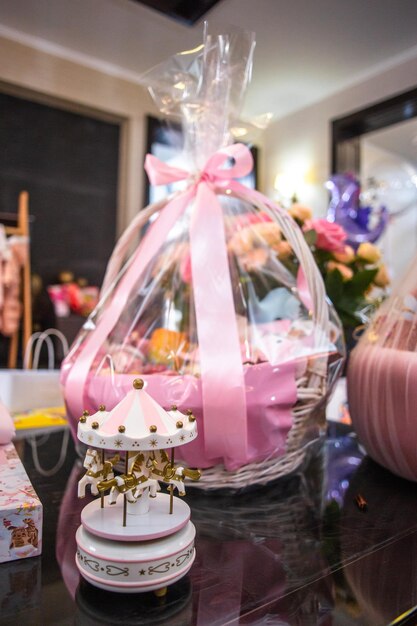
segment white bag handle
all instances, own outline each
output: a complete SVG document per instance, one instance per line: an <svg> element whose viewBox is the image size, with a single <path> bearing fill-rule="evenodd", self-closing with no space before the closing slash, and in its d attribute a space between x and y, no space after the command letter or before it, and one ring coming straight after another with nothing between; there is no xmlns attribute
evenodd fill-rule
<svg viewBox="0 0 417 626"><path fill-rule="evenodd" d="M23 368L28 369L30 360L32 353L34 343L40 339L42 332L34 332L30 337L27 343L24 356L23 363ZM44 336L41 345L44 340L48 350L48 369L53 369L54 363L54 351L52 341L48 336ZM33 359L33 369L38 369L40 349L37 353L35 349L36 354L36 358Z"/></svg>
<svg viewBox="0 0 417 626"><path fill-rule="evenodd" d="M32 452L32 456L35 468L40 475L46 477L50 477L56 474L61 469L64 464L66 457L70 435L70 430L68 426L63 434L60 453L58 460L54 466L49 469L44 469L40 464L38 452L38 446L39 446L47 442L49 438L49 434L41 441L38 440L36 436L28 438L28 441L31 446Z"/></svg>
<svg viewBox="0 0 417 626"><path fill-rule="evenodd" d="M51 339L51 334L59 338L62 345L64 356L68 354L69 347L67 339L63 333L57 329L52 328L39 332L39 331L32 334L26 346L23 364L24 369L28 369L28 367L34 344L36 344L33 354L33 361L32 365L33 369L38 369L41 350L44 342L46 343L48 351L48 369L54 369L55 361L55 353L53 343Z"/></svg>
<svg viewBox="0 0 417 626"><path fill-rule="evenodd" d="M31 335L27 344L24 357L24 368L27 369L31 353L35 342L37 343L33 352L33 369L38 369L41 350L44 342L47 346L48 352L48 370L54 369L55 361L55 353L51 335L58 337L62 345L64 356L67 355L69 348L68 342L64 334L57 329L52 328L41 332L36 332ZM50 477L56 474L62 467L65 461L67 452L70 433L68 426L64 432L59 457L55 465L49 469L45 469L41 467L38 453L38 445L40 445L36 436L28 439L31 446L34 465L40 475L46 477ZM50 438L47 434L46 441Z"/></svg>

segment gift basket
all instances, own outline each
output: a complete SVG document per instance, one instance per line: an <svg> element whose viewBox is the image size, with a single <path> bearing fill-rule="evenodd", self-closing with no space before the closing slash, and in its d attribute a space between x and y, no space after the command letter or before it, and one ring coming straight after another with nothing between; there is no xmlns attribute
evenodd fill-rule
<svg viewBox="0 0 417 626"><path fill-rule="evenodd" d="M372 458L396 474L411 480L417 480L417 460L415 443L417 434L417 427L415 419L415 408L417 404L417 280L415 268L417 259L414 259L407 273L391 296L381 305L369 326L350 356L348 371L348 401L352 421L361 441Z"/></svg>
<svg viewBox="0 0 417 626"><path fill-rule="evenodd" d="M344 347L340 323L326 297L322 280L300 229L285 210L240 182L253 168L252 154L246 145L231 143L230 128L237 117L251 71L254 41L250 34L205 35L204 44L193 51L181 53L149 72L147 78L153 98L164 114L181 113L186 148L174 167L149 154L144 164L152 185L179 183L179 188L168 197L140 211L117 244L108 266L98 305L82 329L62 367L61 377L69 413L74 425L84 409L94 411L103 403L109 411L131 388L133 379L140 374L150 395L165 408L189 409L197 417L199 438L180 449L184 464L205 469L199 487L208 489L222 487L238 488L270 481L295 469L303 460L307 444L317 439L323 427L323 405L342 364ZM126 254L140 232L139 244L125 263ZM297 263L287 263L291 250L296 254Z"/></svg>

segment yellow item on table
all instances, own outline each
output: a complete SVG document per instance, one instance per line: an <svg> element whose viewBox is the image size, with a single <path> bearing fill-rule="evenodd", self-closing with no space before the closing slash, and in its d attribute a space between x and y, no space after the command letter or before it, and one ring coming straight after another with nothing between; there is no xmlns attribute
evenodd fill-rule
<svg viewBox="0 0 417 626"><path fill-rule="evenodd" d="M54 407L42 408L22 413L14 414L13 417L14 423L16 430L31 429L60 426L66 426L68 422L66 415L66 410L64 406Z"/></svg>

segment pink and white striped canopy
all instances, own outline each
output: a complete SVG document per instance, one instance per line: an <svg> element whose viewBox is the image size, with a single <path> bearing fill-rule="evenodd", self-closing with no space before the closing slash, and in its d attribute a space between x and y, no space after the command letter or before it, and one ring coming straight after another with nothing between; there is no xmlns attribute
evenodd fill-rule
<svg viewBox="0 0 417 626"><path fill-rule="evenodd" d="M190 412L184 414L174 407L167 412L144 390L142 379L136 379L132 390L110 411L100 410L92 415L83 415L78 424L78 438L83 442L93 447L116 450L152 450L170 448L182 445L191 441L197 436L197 427L195 418Z"/></svg>

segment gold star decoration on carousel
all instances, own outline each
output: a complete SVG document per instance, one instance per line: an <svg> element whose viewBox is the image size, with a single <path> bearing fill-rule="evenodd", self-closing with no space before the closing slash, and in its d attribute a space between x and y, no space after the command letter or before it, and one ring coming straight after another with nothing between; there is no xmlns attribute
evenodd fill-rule
<svg viewBox="0 0 417 626"><path fill-rule="evenodd" d="M116 439L114 442L114 446L117 448L121 448L122 446L122 441L120 439Z"/></svg>
<svg viewBox="0 0 417 626"><path fill-rule="evenodd" d="M144 569L140 570L139 574L141 575L145 575L145 573L146 573Z"/></svg>
<svg viewBox="0 0 417 626"><path fill-rule="evenodd" d="M151 439L153 440L149 440L151 441L149 442L152 447L156 447L157 445L157 440L155 439Z"/></svg>
<svg viewBox="0 0 417 626"><path fill-rule="evenodd" d="M180 441L184 442L183 441L185 440L185 436L183 435L180 436Z"/></svg>

